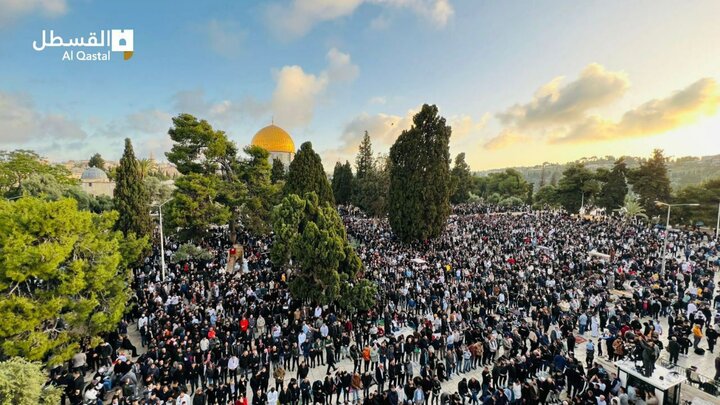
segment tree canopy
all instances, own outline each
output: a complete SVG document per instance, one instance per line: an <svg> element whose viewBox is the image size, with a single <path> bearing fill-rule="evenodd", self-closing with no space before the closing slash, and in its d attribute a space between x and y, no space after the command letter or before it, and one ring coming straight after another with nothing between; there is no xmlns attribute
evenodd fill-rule
<svg viewBox="0 0 720 405"><path fill-rule="evenodd" d="M55 182L62 185L78 185L78 180L71 178L70 170L60 165L50 164L44 161L37 153L27 150L16 150L11 152L4 151L0 151L0 193L7 198L19 196L25 181L32 177L45 175L53 177Z"/></svg>
<svg viewBox="0 0 720 405"><path fill-rule="evenodd" d="M362 180L366 176L370 174L374 169L375 163L373 155L371 140L367 130L365 132L363 138L359 146L359 151L356 158L356 171L358 180Z"/></svg>
<svg viewBox="0 0 720 405"><path fill-rule="evenodd" d="M291 293L298 299L328 304L337 300L342 307L351 310L366 310L374 304L375 287L366 280L362 280L363 264L353 248L348 241L343 222L335 208L326 202L320 202L316 194L311 192L301 197L295 194L287 195L273 211L273 228L275 237L272 246L271 254L274 265L287 268L291 259L293 272L288 279Z"/></svg>
<svg viewBox="0 0 720 405"><path fill-rule="evenodd" d="M351 201L353 194L353 185L354 179L350 163L347 160L344 165L339 162L336 163L332 179L332 186L333 194L336 200L336 203L342 205L347 204Z"/></svg>
<svg viewBox="0 0 720 405"><path fill-rule="evenodd" d="M472 176L469 165L465 162L465 153L461 153L456 156L454 166L451 173L453 188L453 192L451 196L451 202L455 204L463 203L467 202L470 196L470 192L472 187Z"/></svg>
<svg viewBox="0 0 720 405"><path fill-rule="evenodd" d="M375 158L372 151L372 146L370 137L366 130L356 158L356 170L359 175L356 175L353 187L352 203L363 210L368 215L381 218L386 216L388 211L389 171L389 160L387 156L379 157Z"/></svg>
<svg viewBox="0 0 720 405"><path fill-rule="evenodd" d="M318 197L321 204L327 202L334 206L335 202L333 192L324 170L320 156L314 151L310 142L305 142L301 146L290 165L283 191L284 195L295 194L301 196L313 191Z"/></svg>
<svg viewBox="0 0 720 405"><path fill-rule="evenodd" d="M166 153L169 161L175 164L179 172L188 178L176 181L176 190L168 211L172 213L170 225L181 228L180 236L186 238L195 235L194 231L205 233L210 225L230 225L231 241L235 242L237 225L248 193L246 184L241 181L240 164L237 146L226 135L224 131L215 130L206 120L199 120L192 115L183 113L173 118L173 126L168 133L174 143L171 151ZM200 197L199 201L192 200Z"/></svg>
<svg viewBox="0 0 720 405"><path fill-rule="evenodd" d="M271 178L271 183L276 184L285 180L286 172L285 174L285 169L284 165L280 159L276 158L272 161Z"/></svg>
<svg viewBox="0 0 720 405"><path fill-rule="evenodd" d="M278 185L273 184L271 180L272 174L272 169L269 162L269 153L263 148L251 145L243 149L249 158L240 162L240 176L247 189L247 194L243 200L241 208L241 221L244 228L256 235L264 235L269 233L271 229L270 225L272 209L279 202L280 192Z"/></svg>
<svg viewBox="0 0 720 405"><path fill-rule="evenodd" d="M116 185L114 191L114 206L120 215L115 227L126 235L133 233L140 237L152 235L152 220L150 216L150 198L147 188L143 182L138 161L135 156L131 141L128 137L125 141L125 149L116 172Z"/></svg>
<svg viewBox="0 0 720 405"><path fill-rule="evenodd" d="M677 192L673 198L673 202L678 203L696 203L701 205L694 207L681 207L673 208L673 212L672 216L673 222L682 223L688 225L694 225L698 222L702 222L707 226L714 227L716 224L720 201L720 177L703 182L702 184L685 187Z"/></svg>
<svg viewBox="0 0 720 405"><path fill-rule="evenodd" d="M67 360L80 349L80 342L88 336L94 337L114 329L124 313L129 297L130 264L136 262L148 245L148 238L136 239L133 233L126 237L112 230L118 215L115 211L98 214L78 210L75 200L46 201L28 196L15 201L0 201L0 267L0 315L4 321L0 325L0 348L3 356L21 356L55 365Z"/></svg>
<svg viewBox="0 0 720 405"><path fill-rule="evenodd" d="M505 169L504 171L492 173L482 177L471 177L473 192L483 198L487 199L496 194L502 199L513 197L522 199L526 199L531 186L524 178L521 173L514 169Z"/></svg>
<svg viewBox="0 0 720 405"><path fill-rule="evenodd" d="M390 153L389 222L396 235L405 242L430 239L439 236L445 227L451 209L450 204L451 185L449 146L451 131L444 118L439 115L437 107L425 104L419 113L414 116L411 128L403 131L391 148Z"/></svg>
<svg viewBox="0 0 720 405"><path fill-rule="evenodd" d="M628 170L624 159L620 158L615 163L611 171L607 172L604 179L605 182L602 187L600 194L598 195L597 204L608 211L617 209L623 206L628 190L626 179Z"/></svg>
<svg viewBox="0 0 720 405"><path fill-rule="evenodd" d="M95 153L89 160L88 162L88 166L91 167L97 168L103 170L105 170L105 161L99 153Z"/></svg>
<svg viewBox="0 0 720 405"><path fill-rule="evenodd" d="M671 197L671 190L667 167L667 160L660 149L655 149L651 158L641 163L639 168L630 171L628 176L634 192L638 195L639 201L649 216L654 216L660 214L664 209L655 205L655 201L669 202Z"/></svg>
<svg viewBox="0 0 720 405"><path fill-rule="evenodd" d="M556 201L567 211L571 213L577 213L580 209L583 203L587 204L593 195L599 191L599 185L594 178L593 173L582 164L578 163L569 166L563 173L556 189Z"/></svg>
<svg viewBox="0 0 720 405"><path fill-rule="evenodd" d="M60 387L50 385L46 386L47 377L45 373L42 369L42 364L38 362L31 362L20 357L13 357L0 363L0 404L5 405L55 405L61 402L62 390Z"/></svg>

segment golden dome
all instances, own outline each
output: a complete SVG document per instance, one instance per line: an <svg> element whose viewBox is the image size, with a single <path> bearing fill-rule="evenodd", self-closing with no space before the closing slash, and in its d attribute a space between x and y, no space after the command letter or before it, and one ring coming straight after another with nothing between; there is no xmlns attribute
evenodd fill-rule
<svg viewBox="0 0 720 405"><path fill-rule="evenodd" d="M287 132L281 128L272 124L271 125L264 127L255 134L252 140L252 145L261 147L265 149L269 152L276 152L295 153L295 149L293 140Z"/></svg>

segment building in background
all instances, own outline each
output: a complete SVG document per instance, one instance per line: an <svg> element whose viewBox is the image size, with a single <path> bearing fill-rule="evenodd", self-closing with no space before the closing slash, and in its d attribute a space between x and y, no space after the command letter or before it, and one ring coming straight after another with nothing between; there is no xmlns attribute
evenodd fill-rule
<svg viewBox="0 0 720 405"><path fill-rule="evenodd" d="M284 130L273 123L259 130L254 136L251 142L252 145L261 147L269 152L269 162L272 165L274 159L279 159L284 165L287 171L290 163L294 157L295 153L295 149L294 142L290 135Z"/></svg>
<svg viewBox="0 0 720 405"><path fill-rule="evenodd" d="M82 173L80 177L80 184L83 191L95 197L103 195L112 197L115 186L115 182L111 181L103 170L93 167L87 167Z"/></svg>

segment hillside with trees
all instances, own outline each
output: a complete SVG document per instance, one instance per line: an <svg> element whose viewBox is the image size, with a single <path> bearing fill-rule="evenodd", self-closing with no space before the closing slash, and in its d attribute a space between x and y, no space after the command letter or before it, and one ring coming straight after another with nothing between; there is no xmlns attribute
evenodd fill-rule
<svg viewBox="0 0 720 405"><path fill-rule="evenodd" d="M676 158L670 157L667 163L668 173L672 189L677 190L692 185L696 185L714 178L720 177L720 155L698 157L689 156ZM510 168L521 174L529 183L533 184L535 190L539 190L542 186L551 184L556 185L562 176L563 171L574 164L583 164L585 168L594 171L598 169L612 170L614 164L619 157L611 156L597 157L593 156L562 164L547 162L541 165ZM642 162L649 158L643 157L635 157L625 156L624 161L629 169L638 168ZM476 175L485 176L492 173L506 172L506 168L475 172Z"/></svg>

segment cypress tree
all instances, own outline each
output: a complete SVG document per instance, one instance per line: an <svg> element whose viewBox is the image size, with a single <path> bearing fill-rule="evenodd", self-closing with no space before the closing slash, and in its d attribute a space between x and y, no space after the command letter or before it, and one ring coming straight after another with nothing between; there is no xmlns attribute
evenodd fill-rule
<svg viewBox="0 0 720 405"><path fill-rule="evenodd" d="M279 159L275 158L272 163L271 176L271 180L272 184L276 184L280 181L284 181L286 176L284 164Z"/></svg>
<svg viewBox="0 0 720 405"><path fill-rule="evenodd" d="M457 204L467 202L469 198L472 185L472 176L469 165L465 161L465 153L459 153L456 157L454 166L451 173L453 188L453 193L451 197L452 203Z"/></svg>
<svg viewBox="0 0 720 405"><path fill-rule="evenodd" d="M450 204L451 185L449 143L451 131L444 118L438 115L438 107L426 105L413 117L413 126L401 134L391 148L390 153L389 220L392 229L401 240L406 242L433 238L439 236L444 228L451 209Z"/></svg>
<svg viewBox="0 0 720 405"><path fill-rule="evenodd" d="M623 158L621 156L614 164L612 170L608 173L607 180L603 186L600 194L598 198L598 205L609 211L617 209L623 206L628 189L626 181L627 167Z"/></svg>
<svg viewBox="0 0 720 405"><path fill-rule="evenodd" d="M139 165L134 153L130 139L126 137L124 152L116 172L116 186L114 190L114 207L120 213L115 227L126 235L133 233L138 237L150 235L152 231L152 221L150 215L150 200L148 192L142 180Z"/></svg>
<svg viewBox="0 0 720 405"><path fill-rule="evenodd" d="M639 168L630 172L629 175L634 191L639 195L639 199L641 204L649 216L655 216L666 210L664 208L660 208L655 205L655 201L669 202L671 195L671 190L666 163L667 158L664 157L663 151L659 149L655 149L652 156L649 160L642 162Z"/></svg>
<svg viewBox="0 0 720 405"><path fill-rule="evenodd" d="M353 194L353 178L352 169L349 162L347 160L345 164L337 162L335 166L332 181L332 188L337 204L348 204Z"/></svg>
<svg viewBox="0 0 720 405"><path fill-rule="evenodd" d="M371 142L369 135L366 130L360 145L358 154L356 158L356 171L358 180L364 179L374 168L374 163L372 147Z"/></svg>
<svg viewBox="0 0 720 405"><path fill-rule="evenodd" d="M304 142L289 166L287 178L283 191L284 195L296 194L303 197L306 193L312 192L316 193L321 204L326 203L333 205L335 204L332 190L322 165L321 157L314 151L310 142Z"/></svg>

